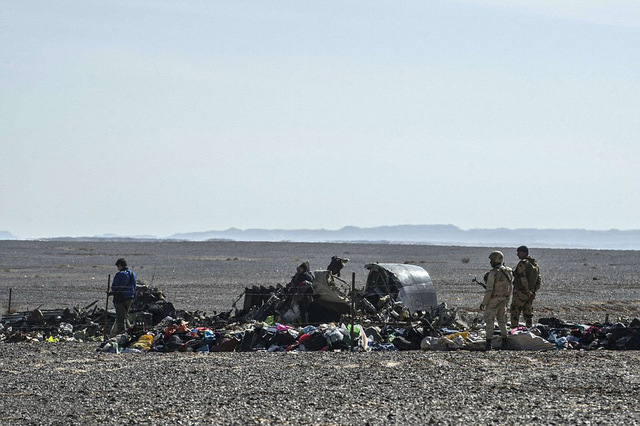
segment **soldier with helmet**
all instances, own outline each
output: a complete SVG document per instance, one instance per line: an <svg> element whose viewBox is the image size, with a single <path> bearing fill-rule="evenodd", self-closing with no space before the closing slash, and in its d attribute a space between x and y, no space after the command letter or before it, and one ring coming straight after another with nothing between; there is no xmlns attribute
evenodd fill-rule
<svg viewBox="0 0 640 426"><path fill-rule="evenodd" d="M519 326L519 322L520 314L522 314L527 328L533 327L533 314L532 303L541 284L541 279L538 265L535 259L529 256L529 249L525 246L521 246L517 248L517 255L520 260L514 271L514 281L512 302L510 307L511 327L514 328Z"/></svg>
<svg viewBox="0 0 640 426"><path fill-rule="evenodd" d="M490 350L495 325L493 323L497 320L502 340L502 348L506 348L507 342L506 311L512 288L513 274L511 268L504 265L504 256L502 252L498 251L492 251L489 257L492 268L485 276L486 289L483 300L480 306L480 310L484 310L484 314L486 337L485 350Z"/></svg>

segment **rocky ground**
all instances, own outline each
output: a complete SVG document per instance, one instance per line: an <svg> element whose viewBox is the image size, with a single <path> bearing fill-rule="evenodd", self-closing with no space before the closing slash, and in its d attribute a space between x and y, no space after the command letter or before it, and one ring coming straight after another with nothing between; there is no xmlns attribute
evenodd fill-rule
<svg viewBox="0 0 640 426"><path fill-rule="evenodd" d="M97 343L14 344L0 344L0 423L5 424L85 424L89 423L222 424L390 424L411 423L456 424L472 422L492 424L640 424L637 403L640 397L639 353L635 351L466 352L306 353L235 353L105 354L96 352ZM0 298L5 312L12 288L12 309L55 308L86 305L104 298L108 274L115 273L114 260L124 256L142 280L161 288L178 307L208 311L226 311L245 286L286 283L300 261L309 260L313 268L324 269L333 255L351 258L342 277L356 273L356 285L361 288L366 277L365 262L410 262L423 266L431 275L441 300L461 310L475 312L483 290L470 280L487 271L489 248L362 244L233 243L227 242L189 243L151 242L147 243L19 242L1 241L0 246ZM545 277L537 302L536 317L554 316L570 321L602 321L605 315L631 317L640 315L639 251L532 249ZM515 248L498 248L504 250L508 265L516 264Z"/></svg>
<svg viewBox="0 0 640 426"><path fill-rule="evenodd" d="M0 344L1 395L0 420L2 424L357 424L637 424L640 420L637 403L640 397L639 355L637 351L537 352L494 351L486 353L462 351L451 352L337 353L243 353L97 354L93 344L20 344Z"/></svg>

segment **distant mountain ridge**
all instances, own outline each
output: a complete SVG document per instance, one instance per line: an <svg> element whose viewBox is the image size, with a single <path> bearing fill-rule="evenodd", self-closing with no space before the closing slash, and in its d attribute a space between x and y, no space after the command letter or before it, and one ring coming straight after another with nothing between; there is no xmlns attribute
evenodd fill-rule
<svg viewBox="0 0 640 426"><path fill-rule="evenodd" d="M317 230L307 229L292 230L276 229L243 229L231 228L226 230L173 234L170 239L193 241L222 240L245 241L291 241L314 242L369 242L408 243L442 245L487 246L518 246L523 244L540 247L548 247L640 250L640 230L615 230L597 231L581 229L508 229L504 228L463 230L453 225L399 225L367 228L349 226L336 230L321 229Z"/></svg>
<svg viewBox="0 0 640 426"><path fill-rule="evenodd" d="M94 241L145 241L164 240L187 241L257 241L278 242L282 241L301 242L344 242L414 244L493 247L516 247L522 244L535 247L597 249L628 250L640 250L640 230L608 230L600 231L580 229L534 229L530 228L514 229L501 228L493 229L475 229L463 230L453 225L398 225L365 228L347 226L337 230L315 229L299 229L295 230L277 229L247 229L243 230L235 228L220 231L214 230L201 232L177 233L167 237L158 237L150 235L127 236L108 234L90 237L67 237L45 238L49 240ZM7 231L0 231L0 240L19 240L19 238Z"/></svg>
<svg viewBox="0 0 640 426"><path fill-rule="evenodd" d="M0 230L0 240L15 240L19 238L7 231Z"/></svg>

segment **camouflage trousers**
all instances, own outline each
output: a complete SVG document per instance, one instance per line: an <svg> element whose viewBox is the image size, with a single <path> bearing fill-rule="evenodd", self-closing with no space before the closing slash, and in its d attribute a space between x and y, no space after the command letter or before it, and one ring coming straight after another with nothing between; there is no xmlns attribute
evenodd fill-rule
<svg viewBox="0 0 640 426"><path fill-rule="evenodd" d="M523 317L527 327L532 327L533 310L532 305L534 299L524 292L517 291L513 292L512 302L510 307L511 327L516 328L519 324L520 313Z"/></svg>
<svg viewBox="0 0 640 426"><path fill-rule="evenodd" d="M497 320L500 331L502 337L507 337L506 316L506 306L508 302L507 298L502 297L498 298L494 298L490 299L485 309L484 316L486 336L487 339L491 339L493 335L496 321Z"/></svg>

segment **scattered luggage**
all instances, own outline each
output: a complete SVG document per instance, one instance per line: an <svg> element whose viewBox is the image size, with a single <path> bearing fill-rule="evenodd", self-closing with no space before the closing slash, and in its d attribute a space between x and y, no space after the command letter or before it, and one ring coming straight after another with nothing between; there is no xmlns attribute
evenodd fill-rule
<svg viewBox="0 0 640 426"><path fill-rule="evenodd" d="M61 341L90 341L101 342L97 350L105 352L199 352L266 351L271 352L294 351L389 351L426 350L485 350L486 339L482 317L450 308L444 303L437 304L436 292L428 272L419 266L399 264L370 264L365 267L370 271L363 291L354 291L347 282L331 271L313 271L313 283L305 283L313 296L308 307L308 321L302 322L295 309L300 289L292 286L258 287L246 288L236 301L245 298L239 310L235 302L230 310L212 315L197 311L177 310L160 290L139 283L130 313L133 326L123 334L109 339L104 338L115 319L115 312L102 310L96 301L87 306L52 310L37 309L5 315L0 318L0 341L8 343L26 341L54 343ZM489 336L492 349L523 350L566 350L579 349L640 350L640 319L622 318L610 323L607 318L603 323L577 324L554 318L541 318L532 328L516 327L505 341L499 335ZM334 271L338 272L347 259L332 259Z"/></svg>

